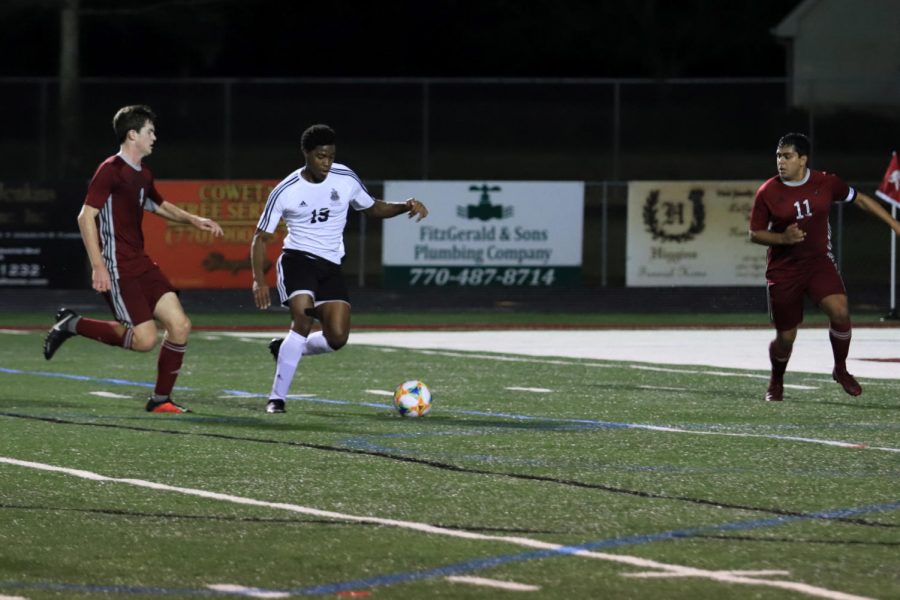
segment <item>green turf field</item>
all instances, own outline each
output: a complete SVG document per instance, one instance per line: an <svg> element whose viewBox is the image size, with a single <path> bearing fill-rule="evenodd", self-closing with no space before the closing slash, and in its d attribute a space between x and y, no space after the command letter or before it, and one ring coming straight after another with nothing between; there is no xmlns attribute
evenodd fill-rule
<svg viewBox="0 0 900 600"><path fill-rule="evenodd" d="M263 338L225 337L200 329L192 337L175 398L196 412L179 416L151 415L142 411L155 372L156 352L138 355L74 338L48 363L39 353L43 331L0 332L0 597L43 598L247 597L494 598L623 598L732 599L900 597L900 438L898 380L872 381L860 398L849 398L833 383L795 402L761 403L764 378L721 376L722 369L639 370L625 363L440 353L351 345L337 353L302 360L286 415L262 413L274 368ZM397 417L386 394L410 377L424 379L435 393L432 414L416 420ZM218 316L194 315L196 325L226 325ZM38 324L39 317L2 318L4 325ZM789 372L788 382L802 383L809 375Z"/></svg>

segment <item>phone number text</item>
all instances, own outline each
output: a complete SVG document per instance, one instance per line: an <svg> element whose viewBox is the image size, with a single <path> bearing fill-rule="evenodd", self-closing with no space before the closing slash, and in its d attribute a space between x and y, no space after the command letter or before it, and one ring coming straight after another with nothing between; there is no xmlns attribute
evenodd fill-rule
<svg viewBox="0 0 900 600"><path fill-rule="evenodd" d="M409 269L409 278L408 285L413 286L529 286L552 286L556 280L555 268L529 268L525 267L517 268L462 268L458 269L444 268L424 268L414 267Z"/></svg>

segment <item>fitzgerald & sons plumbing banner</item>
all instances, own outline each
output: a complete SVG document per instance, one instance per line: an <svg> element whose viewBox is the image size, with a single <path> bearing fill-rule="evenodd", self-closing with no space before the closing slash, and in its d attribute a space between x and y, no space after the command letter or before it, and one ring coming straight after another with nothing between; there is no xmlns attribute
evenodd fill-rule
<svg viewBox="0 0 900 600"><path fill-rule="evenodd" d="M386 287L457 287L512 286L540 287L579 284L581 280L584 182L458 181L386 181L384 191L385 199L397 202L413 196L426 204L429 216L420 223L402 216L384 221L383 257L384 279Z"/></svg>
<svg viewBox="0 0 900 600"><path fill-rule="evenodd" d="M754 196L762 181L632 181L628 186L626 286L765 286L766 247L749 242L749 218Z"/></svg>
<svg viewBox="0 0 900 600"><path fill-rule="evenodd" d="M249 257L250 245L260 215L270 192L278 182L274 180L156 180L156 187L166 200L194 214L215 220L223 227L224 237L214 238L211 233L199 230L191 225L174 223L156 215L146 214L143 221L146 251L177 288L250 288L252 281ZM274 284L274 265L280 253L284 233L282 224L276 232L276 238L269 243L265 265L270 286Z"/></svg>

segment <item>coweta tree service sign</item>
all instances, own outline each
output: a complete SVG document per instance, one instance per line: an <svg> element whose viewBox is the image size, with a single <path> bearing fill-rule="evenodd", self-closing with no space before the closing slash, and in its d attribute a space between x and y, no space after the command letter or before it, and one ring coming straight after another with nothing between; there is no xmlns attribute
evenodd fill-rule
<svg viewBox="0 0 900 600"><path fill-rule="evenodd" d="M642 181L628 183L628 213L626 286L761 286L765 284L765 247L750 243L748 233L750 212L756 191L762 182L756 181Z"/></svg>

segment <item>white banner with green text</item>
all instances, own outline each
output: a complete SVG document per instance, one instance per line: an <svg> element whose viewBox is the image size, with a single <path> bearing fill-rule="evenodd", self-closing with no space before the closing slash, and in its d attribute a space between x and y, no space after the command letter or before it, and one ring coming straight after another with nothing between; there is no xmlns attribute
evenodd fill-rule
<svg viewBox="0 0 900 600"><path fill-rule="evenodd" d="M429 210L429 216L420 222L401 217L384 221L382 253L385 287L441 287L524 286L539 287L581 284L584 182L458 181L386 181L383 196L390 201L401 201L412 196L421 200Z"/></svg>

